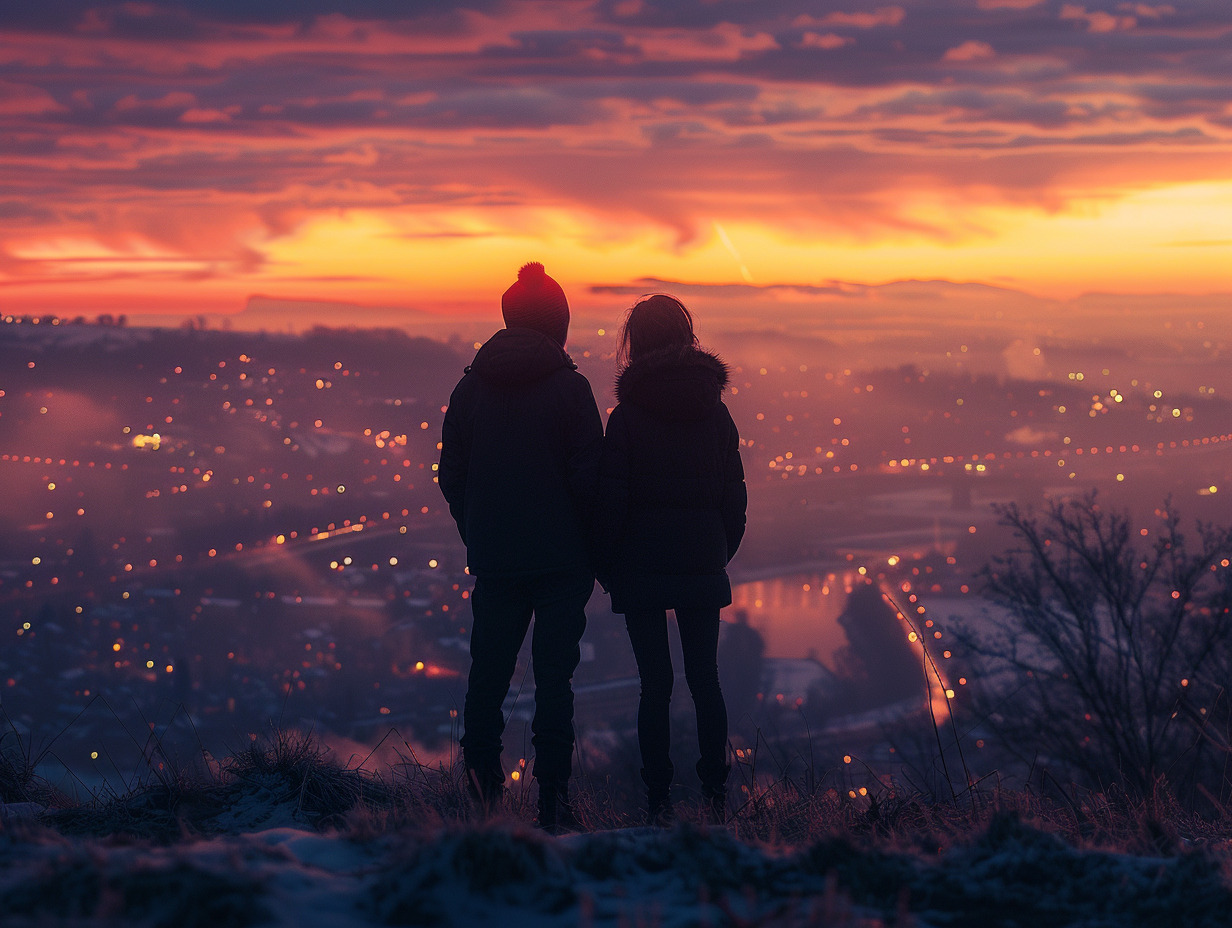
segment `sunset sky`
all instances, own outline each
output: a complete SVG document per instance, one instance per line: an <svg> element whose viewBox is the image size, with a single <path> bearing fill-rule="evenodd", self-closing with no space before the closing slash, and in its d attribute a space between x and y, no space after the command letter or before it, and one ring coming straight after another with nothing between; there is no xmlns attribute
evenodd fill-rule
<svg viewBox="0 0 1232 928"><path fill-rule="evenodd" d="M22 1L0 8L0 309L26 313L233 314L260 304L345 323L350 306L488 316L522 261L542 260L583 311L653 288L737 296L715 306L794 306L807 313L914 280L984 285L1061 304L1092 292L1115 294L1149 310L1160 297L1212 308L1232 287L1232 6L1227 0L1144 3L1116 0L931 0L810 2L743 0L586 0L458 3L418 0L185 0L155 3L96 0Z"/></svg>

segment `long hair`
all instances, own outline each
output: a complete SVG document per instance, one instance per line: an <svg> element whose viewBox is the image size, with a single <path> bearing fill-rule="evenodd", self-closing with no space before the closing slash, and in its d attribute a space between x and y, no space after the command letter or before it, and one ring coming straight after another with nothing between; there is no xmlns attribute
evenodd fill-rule
<svg viewBox="0 0 1232 928"><path fill-rule="evenodd" d="M698 341L694 332L692 315L680 300L667 294L655 294L642 299L629 310L622 328L618 356L619 365L623 367L652 351L676 349L682 352L697 346Z"/></svg>

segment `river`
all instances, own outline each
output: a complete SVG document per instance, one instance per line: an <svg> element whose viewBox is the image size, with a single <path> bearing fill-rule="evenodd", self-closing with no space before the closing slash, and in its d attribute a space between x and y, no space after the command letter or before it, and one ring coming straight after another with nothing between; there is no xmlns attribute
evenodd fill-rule
<svg viewBox="0 0 1232 928"><path fill-rule="evenodd" d="M767 657L786 658L813 657L833 669L835 652L847 644L847 637L838 622L854 582L864 582L854 570L825 571L819 569L733 584L733 603L726 615L731 619L739 610L747 613L750 625L763 635Z"/></svg>

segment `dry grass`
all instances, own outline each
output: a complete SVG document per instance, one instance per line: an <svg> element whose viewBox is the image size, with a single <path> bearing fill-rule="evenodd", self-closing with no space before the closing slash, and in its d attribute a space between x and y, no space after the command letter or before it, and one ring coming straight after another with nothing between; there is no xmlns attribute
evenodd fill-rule
<svg viewBox="0 0 1232 928"><path fill-rule="evenodd" d="M667 829L637 828L636 789L616 775L593 770L575 780L575 806L590 832L557 840L532 828L534 786L518 781L497 810L477 810L466 796L459 765L423 765L409 755L377 775L341 764L311 735L277 731L228 758L209 776L168 775L128 791L42 815L42 832L24 838L53 851L38 872L0 892L0 908L30 925L106 916L153 924L256 924L272 891L244 870L215 870L178 853L177 842L195 835L243 835L278 825L317 829L364 846L371 868L356 890L356 903L378 922L400 926L455 923L459 901L477 914L517 911L531 918L592 920L604 924L654 923L654 899L708 913L715 923L758 925L834 924L847 928L920 923L974 928L991 925L1179 924L1222 927L1232 906L1232 819L1188 814L1161 790L1148 801L1129 802L1115 794L969 789L960 801L936 802L881 777L867 795L852 794L843 769L770 777L733 776L731 817L721 828L704 824L701 799L681 792L678 823ZM127 865L103 851L137 839ZM145 854L147 843L172 844L162 856ZM25 788L38 790L37 774L28 775ZM67 841L72 834L106 840Z"/></svg>
<svg viewBox="0 0 1232 928"><path fill-rule="evenodd" d="M220 925L242 928L268 922L270 916L261 897L263 887L256 881L234 873L218 873L184 861L170 866L115 866L102 857L69 850L58 858L45 862L36 877L18 884L0 895L0 911L5 912L5 924L20 925L81 924L87 919L99 918L106 924L175 925L179 928L213 928Z"/></svg>
<svg viewBox="0 0 1232 928"><path fill-rule="evenodd" d="M430 766L407 754L379 774L343 765L312 735L276 729L205 773L178 769L136 784L122 795L110 791L60 809L46 799L55 792L41 780L13 738L0 742L0 796L6 802L36 802L48 807L39 821L63 835L118 836L169 843L191 834L240 833L270 822L339 831L356 840L488 821L515 827L533 824L535 787L525 778L513 785L497 809L479 809L467 797L460 764ZM1029 789L974 788L955 801L937 801L882 775L864 795L852 795L843 769L770 777L737 768L732 779L726 832L741 841L790 849L837 837L888 850L935 853L958 844L1006 814L1077 847L1169 856L1197 847L1225 848L1232 844L1232 817L1224 813L1202 816L1184 809L1162 787L1149 799L1132 799L1118 793L1055 788L1049 796ZM591 832L641 825L640 790L617 775L592 770L574 781L572 793L576 815ZM702 798L681 789L676 807L680 823L702 827L706 821ZM266 819L239 814L246 808Z"/></svg>

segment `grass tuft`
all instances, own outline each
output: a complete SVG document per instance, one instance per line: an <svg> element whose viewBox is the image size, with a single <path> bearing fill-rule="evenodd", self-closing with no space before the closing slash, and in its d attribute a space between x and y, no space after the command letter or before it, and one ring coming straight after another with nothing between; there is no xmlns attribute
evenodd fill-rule
<svg viewBox="0 0 1232 928"><path fill-rule="evenodd" d="M275 729L269 738L255 742L223 763L222 770L232 802L250 789L269 792L276 803L288 803L310 823L319 828L345 826L348 814L361 805L388 807L393 804L394 792L374 775L338 764L328 749L308 734Z"/></svg>
<svg viewBox="0 0 1232 928"><path fill-rule="evenodd" d="M101 857L74 852L46 864L36 876L0 894L0 910L9 918L25 918L33 925L101 917L106 923L127 924L174 925L178 928L213 928L223 925L245 928L268 921L269 914L262 900L262 885L240 874L219 874L185 862L162 867L112 867Z"/></svg>
<svg viewBox="0 0 1232 928"><path fill-rule="evenodd" d="M37 801L36 796L38 789L35 773L35 766L28 754L23 751L18 738L11 732L0 733L0 802L8 803L31 802Z"/></svg>
<svg viewBox="0 0 1232 928"><path fill-rule="evenodd" d="M432 925L441 924L473 895L486 902L517 907L525 911L556 915L576 903L572 875L555 843L541 833L521 827L498 826L476 828L464 827L442 831L387 868L371 885L372 912L383 925Z"/></svg>

